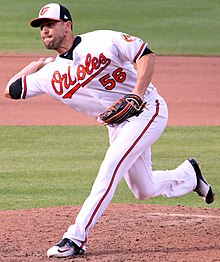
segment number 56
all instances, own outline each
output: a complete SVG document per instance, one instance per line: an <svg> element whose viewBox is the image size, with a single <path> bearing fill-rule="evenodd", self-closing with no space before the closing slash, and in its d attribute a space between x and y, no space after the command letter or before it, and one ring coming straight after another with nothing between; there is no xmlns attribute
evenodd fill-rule
<svg viewBox="0 0 220 262"><path fill-rule="evenodd" d="M109 74L104 75L104 76L99 79L100 83L104 86L106 90L111 90L115 87L116 83L117 82L121 83L125 81L126 79L126 74L123 70L122 68L117 68L112 74L112 76Z"/></svg>

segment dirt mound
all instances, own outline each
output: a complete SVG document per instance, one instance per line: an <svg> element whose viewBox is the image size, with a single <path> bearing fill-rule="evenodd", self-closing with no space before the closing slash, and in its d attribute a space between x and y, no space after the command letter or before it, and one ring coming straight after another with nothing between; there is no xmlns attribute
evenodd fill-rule
<svg viewBox="0 0 220 262"><path fill-rule="evenodd" d="M220 261L220 229L219 225L220 217L220 209L200 209L188 208L180 206L174 207L163 207L155 205L115 204L111 204L108 208L91 234L89 238L89 245L86 254L81 257L64 259L64 261L97 261L101 262L148 261L173 261L183 262L196 261L209 262ZM80 207L75 206L73 207L62 207L39 209L12 211L0 211L0 215L1 227L0 231L1 237L1 246L0 253L1 261L8 262L31 262L48 261L46 256L47 249L59 241L67 227L73 223ZM58 261L58 259L52 258L49 261Z"/></svg>

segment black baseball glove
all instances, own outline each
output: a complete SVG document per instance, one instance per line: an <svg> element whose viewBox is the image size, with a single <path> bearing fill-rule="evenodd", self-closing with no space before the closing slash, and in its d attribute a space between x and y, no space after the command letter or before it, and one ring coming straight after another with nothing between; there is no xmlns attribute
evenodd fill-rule
<svg viewBox="0 0 220 262"><path fill-rule="evenodd" d="M111 124L119 124L125 121L129 118L133 116L139 116L140 113L142 113L146 103L137 95L135 94L128 94L123 97L119 99L116 103L112 104L105 112L99 115L99 117L106 125Z"/></svg>

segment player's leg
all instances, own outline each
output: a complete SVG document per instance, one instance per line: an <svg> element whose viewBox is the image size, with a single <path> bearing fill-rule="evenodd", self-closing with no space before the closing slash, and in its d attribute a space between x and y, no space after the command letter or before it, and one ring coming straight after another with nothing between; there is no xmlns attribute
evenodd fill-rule
<svg viewBox="0 0 220 262"><path fill-rule="evenodd" d="M188 160L176 168L172 170L160 171L152 171L151 156L150 148L148 148L137 160L125 176L125 179L130 189L134 193L135 197L142 200L158 196L173 197L184 195L190 192L195 189L196 185L196 177L195 172L192 166Z"/></svg>
<svg viewBox="0 0 220 262"><path fill-rule="evenodd" d="M91 193L84 203L76 219L75 224L70 226L65 234L64 233L63 239L70 239L80 247L85 244L88 235L93 228L99 218L103 213L114 195L117 185L124 175L125 175L147 146L141 142L143 137L153 122L158 121L157 118L159 115L159 103L155 103L148 107L149 111L145 110L138 118L134 117L129 121L115 127L109 127L109 132L111 144L101 165L99 172L93 186ZM162 132L166 124L166 116L160 115L161 120L163 123L151 136L152 140L151 143L158 138ZM51 251L58 250L58 247L53 247Z"/></svg>
<svg viewBox="0 0 220 262"><path fill-rule="evenodd" d="M173 170L161 171L152 171L151 147L157 140L161 135L166 125L167 120L166 115L167 110L166 105L162 102L160 105L160 113L155 120L151 124L146 131L138 143L144 149L140 155L126 174L125 179L129 187L137 198L141 199L145 199L157 196L163 195L169 197L181 196L192 191L196 186L196 177L195 172L192 166L189 161L185 161L182 165ZM132 122L135 127L136 122Z"/></svg>
<svg viewBox="0 0 220 262"><path fill-rule="evenodd" d="M88 235L95 225L98 219L103 213L114 195L117 185L122 178L134 164L137 159L142 155L143 151L156 141L163 131L166 125L167 119L166 106L163 111L163 105L159 108L159 102L152 104L148 107L149 111L145 110L138 118L134 117L128 122L126 122L113 128L109 127L110 140L111 144L103 161L89 197L85 201L76 219L75 224L70 226L65 234L64 233L63 239L70 239L78 246L83 248L85 244ZM150 128L153 124L154 128Z"/></svg>
<svg viewBox="0 0 220 262"><path fill-rule="evenodd" d="M199 167L196 161L193 159L186 160L180 165L176 168L172 170L168 170L164 171L162 170L152 171L151 152L151 146L159 137L162 132L165 125L165 119L162 114L157 117L156 121L153 121L139 142L141 147L146 148L137 159L125 175L125 179L129 187L137 198L141 199L145 199L153 197L162 195L168 197L175 197L187 194L193 190L198 193L198 195L203 197L206 203L209 204L214 201L214 194L211 187L202 175ZM162 111L164 109L161 107Z"/></svg>
<svg viewBox="0 0 220 262"><path fill-rule="evenodd" d="M107 151L104 159L100 167L99 171L92 188L91 192L89 196L84 203L76 219L75 224L70 226L67 231L62 238L69 238L71 239L80 246L86 239L88 235L91 231L95 225L100 216L101 216L112 199L115 193L116 188L118 184L123 177L128 171L140 154L141 150L140 146L135 144L135 139L139 135L129 135L128 129L126 127L126 132L122 132L123 127L118 130L117 138L113 141ZM141 134L136 128L136 133Z"/></svg>

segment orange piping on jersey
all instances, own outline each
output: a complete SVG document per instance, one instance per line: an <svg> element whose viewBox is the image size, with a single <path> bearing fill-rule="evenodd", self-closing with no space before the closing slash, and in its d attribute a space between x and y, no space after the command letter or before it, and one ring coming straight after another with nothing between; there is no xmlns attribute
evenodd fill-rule
<svg viewBox="0 0 220 262"><path fill-rule="evenodd" d="M23 92L22 99L25 99L26 98L27 88L26 76L24 76L23 79L23 85L24 91Z"/></svg>
<svg viewBox="0 0 220 262"><path fill-rule="evenodd" d="M136 56L135 57L133 62L135 63L138 61L136 61L138 57L139 57L143 50L145 46L145 43L143 43Z"/></svg>

